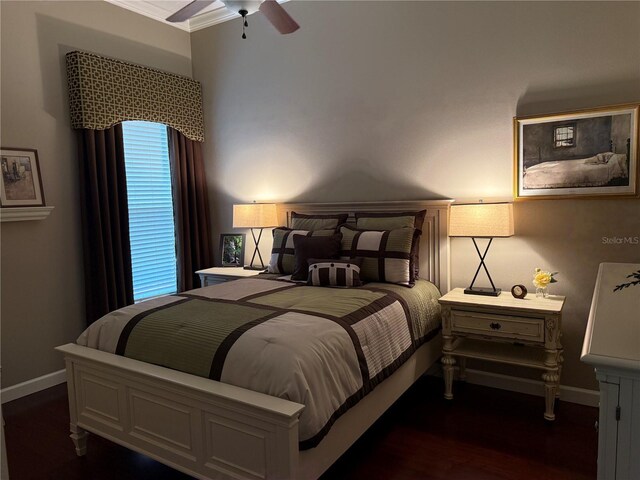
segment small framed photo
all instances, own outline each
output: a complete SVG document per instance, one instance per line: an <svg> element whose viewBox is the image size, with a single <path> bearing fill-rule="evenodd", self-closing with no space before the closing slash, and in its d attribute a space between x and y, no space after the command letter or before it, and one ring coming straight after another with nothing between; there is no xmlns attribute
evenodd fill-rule
<svg viewBox="0 0 640 480"><path fill-rule="evenodd" d="M45 206L45 201L37 153L36 149L28 149L6 148L2 147L0 151L0 164L2 171L2 179L0 197L0 207L18 207Z"/></svg>
<svg viewBox="0 0 640 480"><path fill-rule="evenodd" d="M234 267L243 266L245 253L245 242L246 234L221 234L220 237L222 267Z"/></svg>
<svg viewBox="0 0 640 480"><path fill-rule="evenodd" d="M638 170L639 104L629 104L551 115L514 118L514 195L516 200L535 199L574 198L602 196L617 197L632 197L638 195Z"/></svg>

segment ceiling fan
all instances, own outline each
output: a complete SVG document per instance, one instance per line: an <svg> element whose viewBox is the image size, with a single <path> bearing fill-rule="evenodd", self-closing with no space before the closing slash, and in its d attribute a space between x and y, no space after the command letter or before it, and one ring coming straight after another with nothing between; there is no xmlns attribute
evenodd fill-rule
<svg viewBox="0 0 640 480"><path fill-rule="evenodd" d="M247 16L259 10L276 29L282 34L289 34L299 29L299 25L295 21L276 0L221 0L227 8L241 15L243 19L243 31L242 38L246 38L245 27L248 27ZM181 22L190 18L212 3L216 0L194 0L167 18L166 20L170 22Z"/></svg>

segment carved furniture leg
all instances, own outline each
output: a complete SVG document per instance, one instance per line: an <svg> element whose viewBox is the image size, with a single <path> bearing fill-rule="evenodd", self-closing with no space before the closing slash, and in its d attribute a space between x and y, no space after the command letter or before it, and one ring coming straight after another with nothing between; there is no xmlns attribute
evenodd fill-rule
<svg viewBox="0 0 640 480"><path fill-rule="evenodd" d="M70 436L75 446L76 454L83 457L86 453L88 432L77 425L78 415L77 410L75 386L74 364L69 358L65 359L67 379L67 384L69 404L70 424Z"/></svg>
<svg viewBox="0 0 640 480"><path fill-rule="evenodd" d="M79 456L85 456L87 448L87 444L88 432L82 428L72 423L71 422L70 427L71 434L70 436L75 446L76 454Z"/></svg>
<svg viewBox="0 0 640 480"><path fill-rule="evenodd" d="M564 359L563 353L563 349L561 347L558 353L558 370L557 379L556 398L560 398L560 388L559 390L560 380Z"/></svg>
<svg viewBox="0 0 640 480"><path fill-rule="evenodd" d="M454 372L455 359L452 355L453 349L453 337L451 334L450 307L445 305L442 309L443 341L443 356L442 361L445 386L444 399L451 400L453 399L452 388Z"/></svg>
<svg viewBox="0 0 640 480"><path fill-rule="evenodd" d="M545 383L545 408L544 419L551 421L555 420L554 408L556 395L558 388L559 377L556 369L549 369L541 376Z"/></svg>
<svg viewBox="0 0 640 480"><path fill-rule="evenodd" d="M558 387L556 391L556 398L560 398L560 391L559 387L563 364L564 363L563 348L561 343L562 337L562 332L558 330L558 339L557 343L558 353L557 364L558 362Z"/></svg>
<svg viewBox="0 0 640 480"><path fill-rule="evenodd" d="M449 354L445 354L442 359L443 369L443 373L445 385L444 399L451 400L453 399L452 388L454 372L454 366L456 362L455 358Z"/></svg>

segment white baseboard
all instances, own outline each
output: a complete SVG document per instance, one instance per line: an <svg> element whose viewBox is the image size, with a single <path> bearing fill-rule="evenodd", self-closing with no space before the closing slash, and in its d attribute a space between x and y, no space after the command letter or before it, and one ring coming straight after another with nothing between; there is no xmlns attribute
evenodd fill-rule
<svg viewBox="0 0 640 480"><path fill-rule="evenodd" d="M527 394L539 396L544 396L544 383L541 381L476 370L472 369L467 369L467 382L474 384L507 390ZM564 385L560 385L560 400L588 406L597 407L599 403L599 391L585 389Z"/></svg>
<svg viewBox="0 0 640 480"><path fill-rule="evenodd" d="M471 369L466 369L468 383L538 396L544 396L544 383L540 381ZM576 387L560 385L560 400L593 407L598 407L599 403L599 392L596 390L589 390ZM441 369L437 370L432 367L427 373L431 375L442 376Z"/></svg>
<svg viewBox="0 0 640 480"><path fill-rule="evenodd" d="M467 382L473 384L539 396L544 396L543 382L529 379L482 371L467 368ZM67 377L64 369L0 390L0 396L2 404L37 392L65 382ZM597 407L599 403L599 391L584 389L576 387L560 385L560 400L588 406ZM440 366L435 364L428 370L427 375L442 376Z"/></svg>
<svg viewBox="0 0 640 480"><path fill-rule="evenodd" d="M3 404L57 385L66 382L66 370L64 369L36 378L8 387L0 391L0 395L1 403Z"/></svg>

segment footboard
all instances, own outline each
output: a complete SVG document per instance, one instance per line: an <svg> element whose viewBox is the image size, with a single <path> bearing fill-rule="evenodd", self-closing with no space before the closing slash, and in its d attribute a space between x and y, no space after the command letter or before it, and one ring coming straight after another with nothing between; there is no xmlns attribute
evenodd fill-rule
<svg viewBox="0 0 640 480"><path fill-rule="evenodd" d="M87 431L91 432L146 455L174 468L201 479L222 478L290 478L296 473L298 457L298 418L304 406L296 403L176 371L73 344L56 348L65 354L72 436L78 455L85 455Z"/></svg>

